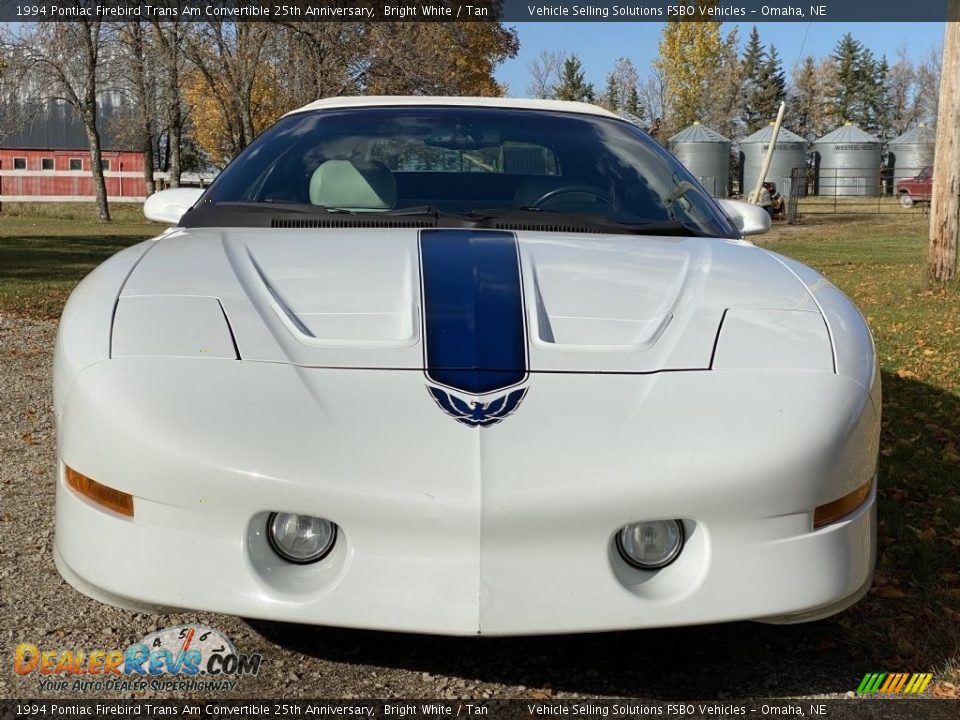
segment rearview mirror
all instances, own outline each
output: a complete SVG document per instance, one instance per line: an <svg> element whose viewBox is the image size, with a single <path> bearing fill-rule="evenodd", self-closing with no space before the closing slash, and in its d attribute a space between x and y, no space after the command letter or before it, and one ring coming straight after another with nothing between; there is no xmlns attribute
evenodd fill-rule
<svg viewBox="0 0 960 720"><path fill-rule="evenodd" d="M195 205L205 190L198 188L174 188L157 192L146 199L143 208L144 215L147 219L176 226L184 214Z"/></svg>
<svg viewBox="0 0 960 720"><path fill-rule="evenodd" d="M771 218L765 209L747 202L733 200L719 199L717 201L721 208L743 237L767 232L771 226Z"/></svg>

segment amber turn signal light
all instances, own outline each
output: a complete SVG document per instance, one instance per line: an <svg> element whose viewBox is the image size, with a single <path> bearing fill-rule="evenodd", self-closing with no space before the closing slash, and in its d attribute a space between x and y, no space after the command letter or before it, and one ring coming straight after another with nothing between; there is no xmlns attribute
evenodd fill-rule
<svg viewBox="0 0 960 720"><path fill-rule="evenodd" d="M850 493L832 502L815 508L814 513L813 528L817 529L842 519L857 509L868 497L872 487L873 481L871 480Z"/></svg>
<svg viewBox="0 0 960 720"><path fill-rule="evenodd" d="M65 465L65 474L67 485L82 496L99 505L120 514L130 517L134 517L133 496L98 483Z"/></svg>

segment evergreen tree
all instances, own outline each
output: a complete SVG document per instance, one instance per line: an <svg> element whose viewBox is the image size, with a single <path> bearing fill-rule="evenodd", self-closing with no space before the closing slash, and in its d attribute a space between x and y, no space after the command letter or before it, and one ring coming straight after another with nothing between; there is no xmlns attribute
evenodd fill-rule
<svg viewBox="0 0 960 720"><path fill-rule="evenodd" d="M576 55L572 55L565 59L559 82L555 92L555 99L571 101L593 102L595 98L595 91L593 85L585 80L585 74L580 60Z"/></svg>
<svg viewBox="0 0 960 720"><path fill-rule="evenodd" d="M882 139L890 139L888 133L893 123L894 107L889 83L890 69L886 56L882 56L879 62L873 63L867 80L866 109L866 115L863 125L864 129Z"/></svg>
<svg viewBox="0 0 960 720"><path fill-rule="evenodd" d="M602 98L602 105L615 113L619 108L619 88L616 79L615 72L611 71L607 76L607 85Z"/></svg>
<svg viewBox="0 0 960 720"><path fill-rule="evenodd" d="M864 97L867 89L867 82L873 62L872 54L848 32L841 38L832 56L836 63L836 80L834 97L828 99L832 107L834 119L837 125L846 121L863 124L865 113Z"/></svg>
<svg viewBox="0 0 960 720"><path fill-rule="evenodd" d="M624 108L623 109L635 116L641 119L645 119L645 112L640 102L638 91L636 85L634 85L629 90Z"/></svg>
<svg viewBox="0 0 960 720"><path fill-rule="evenodd" d="M753 25L741 62L741 72L743 80L743 102L740 116L749 134L754 132L763 122L754 106L753 101L759 82L760 71L764 56L764 50L757 27Z"/></svg>
<svg viewBox="0 0 960 720"><path fill-rule="evenodd" d="M757 81L750 99L753 113L756 119L756 125L748 130L754 131L767 124L777 116L781 102L786 98L786 82L780 58L775 47L771 45L765 53L758 71Z"/></svg>
<svg viewBox="0 0 960 720"><path fill-rule="evenodd" d="M639 101L637 88L639 84L639 75L632 61L627 58L619 57L607 76L607 86L603 96L603 104L613 111L626 110L640 117L643 113L639 111ZM630 106L636 108L631 111Z"/></svg>

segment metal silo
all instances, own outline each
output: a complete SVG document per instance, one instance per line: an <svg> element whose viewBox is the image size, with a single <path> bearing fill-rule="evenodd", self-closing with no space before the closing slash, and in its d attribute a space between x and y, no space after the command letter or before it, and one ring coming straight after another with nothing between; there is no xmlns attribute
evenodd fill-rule
<svg viewBox="0 0 960 720"><path fill-rule="evenodd" d="M713 130L696 121L694 124L674 136L670 140L670 147L673 154L700 182L715 198L727 198L730 174L730 157L731 141Z"/></svg>
<svg viewBox="0 0 960 720"><path fill-rule="evenodd" d="M849 122L814 142L817 172L817 192L821 195L842 197L849 196L878 196L881 189L881 144L879 140Z"/></svg>
<svg viewBox="0 0 960 720"><path fill-rule="evenodd" d="M785 196L790 194L791 174L794 168L806 167L807 145L806 140L785 128L781 127L766 177L767 181L775 183L777 191ZM762 168L773 135L773 122L769 126L762 128L739 143L741 154L741 194L747 198L754 190Z"/></svg>
<svg viewBox="0 0 960 720"><path fill-rule="evenodd" d="M892 169L894 184L900 180L916 177L925 167L933 165L936 138L934 130L924 124L921 124L889 142L888 167Z"/></svg>

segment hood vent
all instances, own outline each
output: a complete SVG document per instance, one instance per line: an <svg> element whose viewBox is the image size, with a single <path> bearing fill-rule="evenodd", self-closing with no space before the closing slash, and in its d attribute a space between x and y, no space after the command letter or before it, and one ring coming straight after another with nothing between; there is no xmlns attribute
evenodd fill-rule
<svg viewBox="0 0 960 720"><path fill-rule="evenodd" d="M497 230L543 232L570 233L601 234L610 234L611 230L600 227L588 225L552 224L542 222L530 223L524 223L513 221L493 222L486 226Z"/></svg>
<svg viewBox="0 0 960 720"><path fill-rule="evenodd" d="M314 228L429 228L434 227L435 223L432 219L408 218L365 218L361 216L346 216L337 218L323 217L295 218L272 218L270 228L287 229Z"/></svg>

